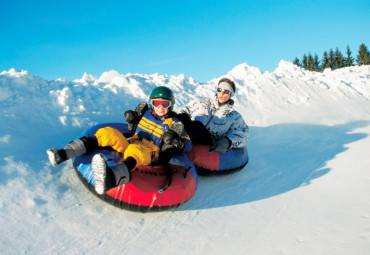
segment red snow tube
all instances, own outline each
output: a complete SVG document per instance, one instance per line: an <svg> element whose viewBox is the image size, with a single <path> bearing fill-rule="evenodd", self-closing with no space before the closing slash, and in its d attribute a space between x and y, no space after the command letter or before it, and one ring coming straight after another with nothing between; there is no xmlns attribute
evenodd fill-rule
<svg viewBox="0 0 370 255"><path fill-rule="evenodd" d="M141 166L134 168L131 172L131 182L111 189L102 196L98 196L102 199L120 208L135 211L145 212L152 211L162 211L177 207L191 198L194 194L196 190L198 180L196 171L194 166L185 153L174 155L167 166ZM103 153L108 160L108 166L112 166L122 158L122 155L109 148L100 148L94 152L82 155L73 159L73 164L78 175L91 192L96 193L94 187L95 181L95 177L91 167L91 161L93 156L98 153ZM133 135L127 129L127 124L113 123L108 123L95 126L84 132L80 137L85 136L92 136L100 128L108 126L118 129L127 137Z"/></svg>
<svg viewBox="0 0 370 255"><path fill-rule="evenodd" d="M247 149L246 147L235 149L229 149L226 153L222 153L215 151L210 151L209 146L198 144L194 144L192 151L187 154L195 166L199 175L214 175L227 174L235 172L241 170L247 164L249 159Z"/></svg>

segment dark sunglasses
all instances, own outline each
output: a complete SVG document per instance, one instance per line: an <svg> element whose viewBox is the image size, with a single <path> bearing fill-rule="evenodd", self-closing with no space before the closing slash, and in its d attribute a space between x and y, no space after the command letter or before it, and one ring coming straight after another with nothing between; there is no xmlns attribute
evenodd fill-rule
<svg viewBox="0 0 370 255"><path fill-rule="evenodd" d="M217 88L217 92L223 92L225 94L231 94L231 91L227 89Z"/></svg>

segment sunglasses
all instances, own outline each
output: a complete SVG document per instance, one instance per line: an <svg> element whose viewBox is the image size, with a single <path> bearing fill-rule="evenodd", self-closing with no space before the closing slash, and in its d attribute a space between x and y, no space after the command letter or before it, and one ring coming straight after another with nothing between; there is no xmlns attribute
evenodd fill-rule
<svg viewBox="0 0 370 255"><path fill-rule="evenodd" d="M231 94L231 91L228 89L217 88L217 92L223 92L225 94Z"/></svg>
<svg viewBox="0 0 370 255"><path fill-rule="evenodd" d="M172 106L171 101L162 99L151 99L150 102L151 105L156 108L160 106L161 106L166 109Z"/></svg>

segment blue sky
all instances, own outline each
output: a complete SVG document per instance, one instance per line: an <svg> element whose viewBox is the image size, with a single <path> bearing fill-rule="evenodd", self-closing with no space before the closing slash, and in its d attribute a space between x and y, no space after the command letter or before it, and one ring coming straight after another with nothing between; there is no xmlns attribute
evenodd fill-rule
<svg viewBox="0 0 370 255"><path fill-rule="evenodd" d="M221 76L237 65L244 62L257 67L264 71L274 71L281 59L290 61L309 52L318 54L320 58L325 50L338 47L344 54L347 44L352 49L352 57L356 56L360 44L364 43L370 49L370 0L305 1L241 0L216 0L128 1L93 1L66 1L24 1L14 0L2 2L0 12L0 71L14 68L18 70L23 69L49 80L64 78L71 80L79 78L86 72L99 77L104 71L115 70L120 73L165 74L184 74L202 82Z"/></svg>

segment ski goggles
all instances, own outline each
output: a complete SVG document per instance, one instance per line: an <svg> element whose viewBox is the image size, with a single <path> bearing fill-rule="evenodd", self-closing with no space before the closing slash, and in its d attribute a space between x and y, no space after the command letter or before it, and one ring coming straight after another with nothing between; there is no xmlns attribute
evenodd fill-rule
<svg viewBox="0 0 370 255"><path fill-rule="evenodd" d="M225 94L231 94L231 91L228 89L223 89L218 87L217 90L217 92L220 92L218 93L223 92Z"/></svg>
<svg viewBox="0 0 370 255"><path fill-rule="evenodd" d="M172 104L171 101L163 99L151 99L150 102L151 105L156 108L160 106L161 106L166 109L171 107Z"/></svg>

